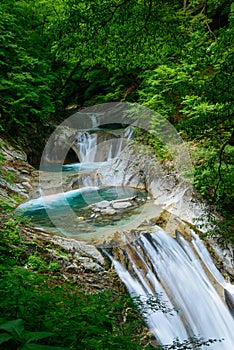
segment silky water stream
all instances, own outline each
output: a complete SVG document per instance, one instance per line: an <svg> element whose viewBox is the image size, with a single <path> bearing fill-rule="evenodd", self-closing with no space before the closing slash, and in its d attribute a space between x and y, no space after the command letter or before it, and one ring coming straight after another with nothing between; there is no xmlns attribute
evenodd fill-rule
<svg viewBox="0 0 234 350"><path fill-rule="evenodd" d="M214 339L218 341L210 345L208 349L223 350L232 350L234 343L234 321L222 297L215 289L208 275L205 271L204 265L211 270L217 271L204 245L200 242L199 253L202 257L203 263L190 244L179 234L174 239L159 227L155 227L155 231L147 234L142 234L138 237L125 237L125 242L111 249L105 251L112 261L119 276L126 286L130 294L134 297L139 297L145 305L144 312L146 322L160 344L171 344L176 337L182 342L190 337L200 337L205 340ZM148 297L159 295L160 300L170 312L154 311L145 303ZM196 234L192 244L196 244L197 239ZM232 287L226 283L226 287Z"/></svg>
<svg viewBox="0 0 234 350"><path fill-rule="evenodd" d="M36 225L56 231L60 228L59 233L74 238L100 244L104 252L111 260L120 278L124 283L131 296L140 298L144 307L143 317L145 321L158 343L163 345L170 344L176 339L182 342L191 337L198 337L205 340L212 339L217 341L208 345L210 350L234 350L234 320L225 302L225 292L233 302L233 286L227 283L215 266L208 252L203 243L195 233L191 231L191 237L189 242L178 232L174 238L153 223L148 233L137 230L137 226L149 219L158 215L163 210L153 205L146 192L132 188L111 186L102 188L90 186L85 187L63 193L58 193L34 199L20 206L19 210L31 217ZM115 140L106 153L105 159L101 159L96 156L97 148L97 134L87 132L78 136L79 155L82 163L68 164L63 166L64 177L76 173L88 172L104 166L120 153L122 148L122 141ZM129 200L129 198L137 198L141 201L141 205L132 206L112 215L96 217L90 208L95 203L123 200ZM146 303L152 296L159 297L160 301L166 307L164 311L155 311ZM114 236L117 230L122 230L122 234ZM195 348L205 349L205 345ZM129 130L124 134L129 136Z"/></svg>

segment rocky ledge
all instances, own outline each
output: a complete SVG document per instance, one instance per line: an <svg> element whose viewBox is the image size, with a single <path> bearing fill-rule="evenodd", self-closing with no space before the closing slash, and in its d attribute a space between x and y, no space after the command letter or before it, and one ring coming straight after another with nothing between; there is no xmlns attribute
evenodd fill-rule
<svg viewBox="0 0 234 350"><path fill-rule="evenodd" d="M30 242L37 246L37 250L46 262L55 261L59 264L60 268L55 274L61 281L70 280L84 290L85 293L92 292L97 292L106 289L115 292L124 292L125 288L108 261L94 245L68 238L57 236L45 231L34 228L25 227L21 229L21 240L27 244L26 246L30 249Z"/></svg>

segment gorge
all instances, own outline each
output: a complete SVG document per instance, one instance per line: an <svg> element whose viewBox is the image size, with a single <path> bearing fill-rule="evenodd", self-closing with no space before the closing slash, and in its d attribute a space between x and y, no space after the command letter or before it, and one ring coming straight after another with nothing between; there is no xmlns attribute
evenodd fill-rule
<svg viewBox="0 0 234 350"><path fill-rule="evenodd" d="M95 245L109 258L131 296L140 298L144 306L142 312L147 325L159 344L168 345L177 339L182 342L191 337L201 338L205 341L211 340L210 349L219 350L232 350L234 342L233 330L234 326L233 314L234 288L216 268L208 251L196 232L193 220L205 215L206 207L194 201L191 186L177 170L165 169L145 148L134 142L134 125L113 129L108 128L109 123L108 118L105 128L98 127L104 122L99 120L95 114L91 114L92 125L80 130L66 127L52 141L56 144L55 151L51 152L51 139L45 149L40 168L39 191L34 192L38 197L22 204L17 210L33 218L35 226L50 228L54 233L79 240L83 240ZM65 144L61 140L69 139L68 143L76 153L80 163L63 164L61 150ZM166 310L154 310L146 300L159 297ZM232 263L226 268L232 275ZM175 164L180 166L180 160L175 157ZM206 345L201 345L200 349L205 349Z"/></svg>

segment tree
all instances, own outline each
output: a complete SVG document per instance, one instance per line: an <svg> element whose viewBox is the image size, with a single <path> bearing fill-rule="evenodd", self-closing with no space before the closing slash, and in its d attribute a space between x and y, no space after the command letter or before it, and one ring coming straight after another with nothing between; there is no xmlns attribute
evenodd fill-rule
<svg viewBox="0 0 234 350"><path fill-rule="evenodd" d="M51 34L48 25L56 15L55 2L35 1L21 1L3 0L0 5L0 23L1 33L0 37L1 91L1 130L5 132L13 131L19 128L23 129L28 123L42 121L49 117L55 110L56 99L54 93L54 89L57 83L58 79L57 73L52 70L54 57L50 50L51 42Z"/></svg>

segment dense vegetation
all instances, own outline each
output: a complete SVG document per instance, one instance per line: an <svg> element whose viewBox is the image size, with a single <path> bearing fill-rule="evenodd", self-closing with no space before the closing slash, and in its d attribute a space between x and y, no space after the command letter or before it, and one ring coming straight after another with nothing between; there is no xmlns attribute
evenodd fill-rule
<svg viewBox="0 0 234 350"><path fill-rule="evenodd" d="M112 101L122 101L137 102L158 112L170 121L190 146L194 164L194 185L208 202L216 206L225 219L216 228L227 240L233 242L233 178L234 133L233 129L234 95L234 2L230 0L174 0L170 1L138 0L2 0L0 4L0 134L16 136L31 133L32 124L38 126L56 122L64 108L70 105L81 107ZM138 345L117 330L121 312L121 296L115 308L106 309L110 295L105 292L98 296L82 296L69 285L56 286L47 270L47 276L21 270L29 259L24 253L24 246L18 240L17 228L9 218L1 228L4 233L1 259L7 257L0 272L6 284L0 286L4 300L2 312L8 320L24 319L26 330L56 332L51 344L59 346L72 346L81 336L79 326L88 320L83 318L86 309L89 317L95 316L96 304L99 309L105 302L105 314L98 324L103 333L97 335L95 326L86 329L80 348L94 349L94 344L89 344L91 331L96 350L100 341L107 341L106 348L121 349L120 345L113 345L117 336L125 350L127 340L135 350ZM78 309L72 310L78 297L81 302ZM66 332L66 341L61 341L60 332ZM47 310L43 309L43 303L50 298ZM115 323L110 331L109 318ZM78 327L75 331L71 330L70 323ZM66 328L58 320L62 317ZM67 292L71 298L64 297ZM16 293L23 290L21 296Z"/></svg>

